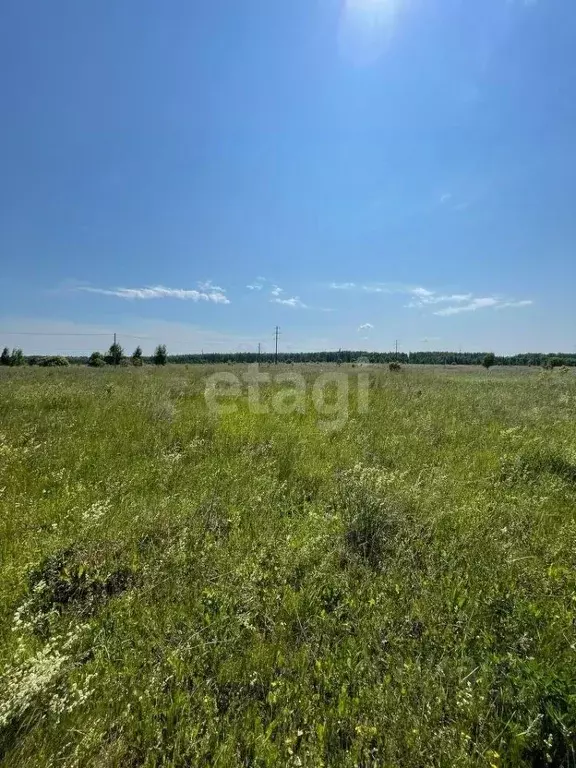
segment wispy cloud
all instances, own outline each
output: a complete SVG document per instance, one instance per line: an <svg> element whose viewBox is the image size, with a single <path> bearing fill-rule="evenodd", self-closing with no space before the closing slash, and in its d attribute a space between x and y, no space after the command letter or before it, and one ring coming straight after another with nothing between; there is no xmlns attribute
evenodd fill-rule
<svg viewBox="0 0 576 768"><path fill-rule="evenodd" d="M487 297L483 298L476 298L466 304L459 306L453 306L447 307L436 312L433 314L444 316L448 316L464 312L475 311L485 308L494 308L498 310L508 308L520 308L529 306L533 304L533 300L507 301L494 297Z"/></svg>
<svg viewBox="0 0 576 768"><path fill-rule="evenodd" d="M450 193L443 193L440 198L440 202L442 205L446 203L452 198L452 194Z"/></svg>
<svg viewBox="0 0 576 768"><path fill-rule="evenodd" d="M220 304L229 304L230 302L223 289L210 283L200 283L200 290L192 289L176 289L163 286L154 286L139 288L123 288L105 289L86 286L81 286L76 289L81 291L131 300L168 299L190 300L195 302L204 301Z"/></svg>
<svg viewBox="0 0 576 768"><path fill-rule="evenodd" d="M498 305L496 309L509 308L519 308L529 306L533 304L533 300L521 300L519 301L507 301Z"/></svg>
<svg viewBox="0 0 576 768"><path fill-rule="evenodd" d="M440 316L448 316L465 312L476 311L485 308L494 307L498 305L498 299L491 297L485 297L483 298L478 298L472 299L469 303L456 306L448 306L433 313Z"/></svg>
<svg viewBox="0 0 576 768"><path fill-rule="evenodd" d="M517 300L504 299L498 296L476 297L471 293L455 294L440 294L421 287L410 290L411 295L415 298L407 306L411 308L425 308L432 305L444 304L449 305L433 311L436 316L449 316L466 312L473 312L481 309L490 308L501 309L511 307L525 307L532 304L532 300Z"/></svg>
<svg viewBox="0 0 576 768"><path fill-rule="evenodd" d="M424 288L420 287L413 288L410 292L424 300L434 296L434 292Z"/></svg>
<svg viewBox="0 0 576 768"><path fill-rule="evenodd" d="M271 290L271 295L277 297L278 297L283 293L283 289L276 285L273 285L273 286Z"/></svg>
<svg viewBox="0 0 576 768"><path fill-rule="evenodd" d="M410 297L410 301L405 307L410 308L435 310L434 314L441 316L448 316L492 307L497 309L526 307L532 304L532 300L517 300L499 296L476 297L472 292L462 293L443 293L418 285L408 285L400 283L385 283L381 282L365 283L347 282L345 283L332 283L329 287L334 289L381 294L403 294ZM434 305L447 305L437 309Z"/></svg>
<svg viewBox="0 0 576 768"><path fill-rule="evenodd" d="M364 283L347 282L339 283L334 282L329 285L330 290L355 291L362 291L372 293L400 293L409 292L411 288L402 284L378 282Z"/></svg>
<svg viewBox="0 0 576 768"><path fill-rule="evenodd" d="M256 291L261 291L264 287L265 283L267 282L266 278L259 276L254 280L254 282L246 286L249 290Z"/></svg>
<svg viewBox="0 0 576 768"><path fill-rule="evenodd" d="M203 291L208 291L206 292L214 291L223 293L227 290L219 286L214 285L212 281L208 279L208 281L198 283L198 287Z"/></svg>
<svg viewBox="0 0 576 768"><path fill-rule="evenodd" d="M437 294L433 291L419 287L411 290L410 293L415 299L406 306L409 308L417 308L432 304L446 303L457 304L473 300L473 294L453 294L449 295Z"/></svg>
<svg viewBox="0 0 576 768"><path fill-rule="evenodd" d="M374 329L374 325L370 323L363 323L365 324L361 324L358 328L358 332L359 331L371 330Z"/></svg>
<svg viewBox="0 0 576 768"><path fill-rule="evenodd" d="M306 304L303 303L298 297L294 297L286 299L276 297L271 299L271 302L286 306L293 308L306 308Z"/></svg>

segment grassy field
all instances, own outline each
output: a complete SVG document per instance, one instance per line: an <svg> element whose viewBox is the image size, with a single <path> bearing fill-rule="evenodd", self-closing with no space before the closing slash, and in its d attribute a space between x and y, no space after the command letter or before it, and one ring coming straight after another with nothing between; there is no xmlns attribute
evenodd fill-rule
<svg viewBox="0 0 576 768"><path fill-rule="evenodd" d="M311 392L320 368L285 366L304 375L309 385L303 413L256 413L244 393L234 412L216 414L207 408L204 392L208 368L168 366L164 369L0 369L0 757L4 766L386 766L576 766L576 378L573 372L501 370L334 368L350 380L349 418L337 429L323 429ZM358 372L370 376L369 405L359 409L355 382ZM263 404L277 403L284 384L267 385Z"/></svg>

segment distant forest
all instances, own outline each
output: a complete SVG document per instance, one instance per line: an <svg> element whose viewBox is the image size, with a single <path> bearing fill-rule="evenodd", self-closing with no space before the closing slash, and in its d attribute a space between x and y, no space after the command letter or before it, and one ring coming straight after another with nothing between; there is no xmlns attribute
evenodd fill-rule
<svg viewBox="0 0 576 768"><path fill-rule="evenodd" d="M481 365L488 352L458 352L424 351L407 353L383 352L373 352L354 350L340 350L320 352L278 352L278 363L308 363L383 364L395 361L405 364L456 365ZM237 352L223 352L223 353L167 355L166 362L174 364L197 364L256 363L269 364L275 361L275 353ZM511 366L542 366L547 367L576 366L576 354L560 353L523 353L510 356L495 356L493 364ZM67 358L70 364L77 365L87 364L90 359L86 356L71 356ZM42 364L46 358L29 356L24 358L29 365ZM154 363L153 357L142 356L142 362L147 363ZM131 359L126 357L123 362Z"/></svg>

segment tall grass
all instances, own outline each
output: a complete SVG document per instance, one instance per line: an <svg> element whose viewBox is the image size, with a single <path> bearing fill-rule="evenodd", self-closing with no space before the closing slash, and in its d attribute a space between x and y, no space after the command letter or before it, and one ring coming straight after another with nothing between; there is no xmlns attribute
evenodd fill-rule
<svg viewBox="0 0 576 768"><path fill-rule="evenodd" d="M313 407L292 415L251 413L244 399L236 412L219 417L208 412L203 395L208 368L168 367L164 369L0 370L0 755L5 766L409 766L575 766L576 702L573 671L576 647L576 381L572 373L371 369L370 409L365 413L354 412L340 432L319 431ZM312 381L316 367L298 368Z"/></svg>

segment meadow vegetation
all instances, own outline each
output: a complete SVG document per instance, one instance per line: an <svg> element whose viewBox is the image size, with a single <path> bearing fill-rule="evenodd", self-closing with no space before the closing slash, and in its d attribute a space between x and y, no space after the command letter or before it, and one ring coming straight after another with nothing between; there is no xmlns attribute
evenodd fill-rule
<svg viewBox="0 0 576 768"><path fill-rule="evenodd" d="M351 385L349 418L340 430L322 431L312 404L300 413L254 413L243 396L235 412L216 414L205 407L204 387L212 366L143 366L110 368L2 368L0 374L0 759L5 766L222 766L403 766L575 766L576 726L576 378L573 371L362 367L371 380L369 410L358 414ZM311 386L319 366L289 366L305 374ZM353 382L359 368L338 366ZM277 385L271 384L264 397L273 399Z"/></svg>

